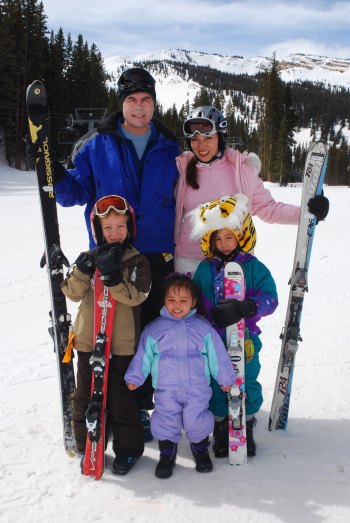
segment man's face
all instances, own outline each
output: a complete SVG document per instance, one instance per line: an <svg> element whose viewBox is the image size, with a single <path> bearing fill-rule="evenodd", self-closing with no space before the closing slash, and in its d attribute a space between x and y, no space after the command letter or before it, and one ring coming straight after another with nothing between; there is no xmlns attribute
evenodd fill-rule
<svg viewBox="0 0 350 523"><path fill-rule="evenodd" d="M145 92L138 92L129 95L124 99L122 109L123 110L124 122L123 127L129 132L135 134L144 134L148 131L149 125L153 115L154 109L154 103L151 95Z"/></svg>

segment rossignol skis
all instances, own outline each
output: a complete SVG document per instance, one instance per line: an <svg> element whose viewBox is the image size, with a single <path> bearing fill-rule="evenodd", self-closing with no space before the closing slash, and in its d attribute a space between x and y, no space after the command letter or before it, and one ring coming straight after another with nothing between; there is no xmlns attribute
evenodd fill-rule
<svg viewBox="0 0 350 523"><path fill-rule="evenodd" d="M271 409L269 423L269 430L281 429L286 430L287 426L292 384L296 353L300 340L300 324L305 291L308 291L308 270L316 221L315 215L309 214L307 204L310 198L321 193L327 165L327 148L323 141L317 141L312 143L309 149L306 161L304 174L301 205L301 211L298 230L292 274L289 282L290 286L289 298L285 323L281 334L282 344L273 399Z"/></svg>
<svg viewBox="0 0 350 523"><path fill-rule="evenodd" d="M235 371L236 377L236 382L228 394L228 406L229 414L228 418L229 436L229 463L239 465L247 462L246 428L245 401L246 396L245 389L245 352L244 348L245 328L245 323L243 317L240 321L226 328L226 333L228 353ZM234 262L230 262L225 265L224 289L225 300L232 299L243 300L245 297L245 278L243 268L239 263Z"/></svg>
<svg viewBox="0 0 350 523"><path fill-rule="evenodd" d="M32 142L39 146L39 155L36 161L36 170L39 193L44 236L45 252L41 262L41 267L46 266L48 275L51 301L51 326L49 330L53 340L57 360L63 424L64 445L68 454L74 454L75 448L75 441L72 420L72 398L75 388L75 380L73 362L64 363L63 360L68 340L71 317L67 311L66 300L60 289L63 278L63 265L69 265L61 249L55 193L55 178L51 158L49 143L50 138L49 121L49 113L46 92L43 84L39 81L35 81L27 87L26 99L30 132Z"/></svg>
<svg viewBox="0 0 350 523"><path fill-rule="evenodd" d="M101 280L98 268L95 273L94 282L94 334L95 344L90 361L92 372L92 376L91 399L86 414L87 438L86 446L82 469L83 474L92 477L97 481L103 476L105 461L105 425L107 396L108 372L116 301L110 294L108 287L104 286L103 281Z"/></svg>

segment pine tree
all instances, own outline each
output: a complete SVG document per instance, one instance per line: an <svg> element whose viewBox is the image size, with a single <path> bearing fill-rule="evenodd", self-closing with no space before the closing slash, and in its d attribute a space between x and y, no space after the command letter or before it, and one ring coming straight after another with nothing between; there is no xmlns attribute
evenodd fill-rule
<svg viewBox="0 0 350 523"><path fill-rule="evenodd" d="M283 115L283 84L280 75L280 67L274 54L270 67L265 73L262 78L261 88L262 102L262 116L259 127L259 131L261 143L261 148L260 148L262 164L262 171L263 177L269 181L279 181L275 171L275 167L277 159L277 150L276 145L280 137L280 128Z"/></svg>
<svg viewBox="0 0 350 523"><path fill-rule="evenodd" d="M16 39L15 37L16 33L12 30L14 25L13 20L15 17L15 7L14 2L3 0L0 3L0 98L0 126L3 128L5 143L6 158L11 166L14 153L15 131L15 111L17 78L19 71L17 64Z"/></svg>
<svg viewBox="0 0 350 523"><path fill-rule="evenodd" d="M278 139L276 144L275 169L276 176L280 185L283 186L287 185L291 175L292 167L292 151L294 143L294 138L293 140L294 132L293 133L297 120L296 115L292 105L291 94L288 84L285 88L282 119L281 119Z"/></svg>
<svg viewBox="0 0 350 523"><path fill-rule="evenodd" d="M194 98L193 104L193 108L199 107L202 106L208 106L212 105L211 97L209 92L205 87L201 87L200 91L198 92Z"/></svg>

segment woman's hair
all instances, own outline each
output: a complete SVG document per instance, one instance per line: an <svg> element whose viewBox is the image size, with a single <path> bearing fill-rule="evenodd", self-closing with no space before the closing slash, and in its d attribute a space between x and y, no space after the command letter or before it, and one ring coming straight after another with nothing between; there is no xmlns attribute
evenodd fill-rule
<svg viewBox="0 0 350 523"><path fill-rule="evenodd" d="M164 302L170 288L174 287L177 289L182 289L180 288L186 289L191 293L192 299L196 299L198 302L199 296L199 292L197 287L193 280L188 276L181 274L173 273L164 279L163 292L163 302Z"/></svg>
<svg viewBox="0 0 350 523"><path fill-rule="evenodd" d="M194 189L199 189L199 185L197 179L197 168L198 158L195 156L193 156L187 165L186 172L186 184Z"/></svg>

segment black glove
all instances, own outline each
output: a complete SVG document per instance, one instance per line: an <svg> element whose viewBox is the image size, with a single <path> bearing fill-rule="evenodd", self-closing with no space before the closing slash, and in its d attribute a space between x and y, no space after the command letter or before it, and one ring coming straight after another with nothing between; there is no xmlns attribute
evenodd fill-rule
<svg viewBox="0 0 350 523"><path fill-rule="evenodd" d="M94 273L96 268L95 261L95 255L94 251L88 251L86 252L82 252L77 258L75 262L76 265L79 270L84 274L92 276Z"/></svg>
<svg viewBox="0 0 350 523"><path fill-rule="evenodd" d="M95 263L101 273L101 278L106 286L111 286L116 285L123 280L121 262L124 252L122 244L118 243L111 243L109 244L105 244L96 248L95 253Z"/></svg>
<svg viewBox="0 0 350 523"><path fill-rule="evenodd" d="M250 318L256 315L257 307L255 303L252 299L247 299L240 301L236 299L226 301L219 301L219 304L211 310L213 321L220 327L226 327L235 323L236 323L243 318Z"/></svg>
<svg viewBox="0 0 350 523"><path fill-rule="evenodd" d="M37 144L32 142L29 134L25 135L26 149L26 155L29 167L32 169L35 169L36 160L40 157L41 153ZM50 156L52 164L53 176L54 184L62 180L66 172L62 164L58 163L57 156L50 148Z"/></svg>
<svg viewBox="0 0 350 523"><path fill-rule="evenodd" d="M328 214L329 210L329 200L323 194L321 195L317 195L309 199L308 204L307 203L309 212L315 215L317 222L324 220Z"/></svg>

